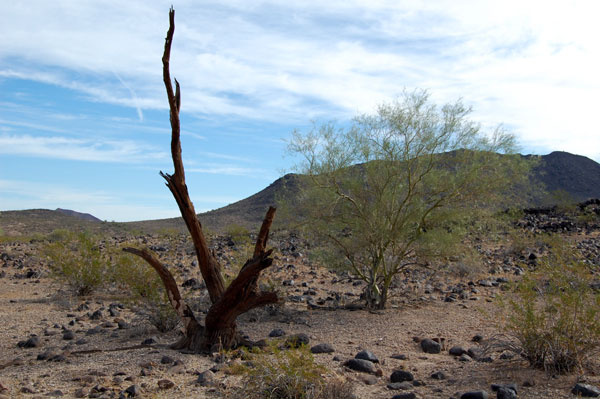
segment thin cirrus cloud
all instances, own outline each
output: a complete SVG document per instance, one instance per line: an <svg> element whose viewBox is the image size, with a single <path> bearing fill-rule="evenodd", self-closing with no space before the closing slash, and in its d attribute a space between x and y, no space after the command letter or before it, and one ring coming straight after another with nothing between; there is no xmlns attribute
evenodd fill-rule
<svg viewBox="0 0 600 399"><path fill-rule="evenodd" d="M17 155L77 161L104 162L145 162L150 159L159 160L169 159L169 154L149 147L145 147L136 142L128 140L99 142L60 136L44 137L25 135L14 135L6 134L0 136L0 154Z"/></svg>
<svg viewBox="0 0 600 399"><path fill-rule="evenodd" d="M223 164L206 164L204 165L188 168L185 170L190 173L215 174L219 175L240 176L265 179L266 178L271 179L275 178L274 174L263 169L257 168L243 167L235 165Z"/></svg>
<svg viewBox="0 0 600 399"><path fill-rule="evenodd" d="M377 105L394 99L406 89L426 88L436 104L461 99L474 110L471 116L485 128L503 123L516 133L526 152L543 153L560 149L600 160L600 136L597 132L597 100L600 89L600 47L599 2L579 1L505 0L501 2L449 0L414 1L410 0L307 0L302 2L218 0L180 0L176 5L176 27L170 70L182 85L182 138L191 186L204 174L219 178L219 186L240 188L245 193L260 191L263 182L250 176L270 178L289 166L275 160L285 151L280 139L294 129L306 127L312 121L338 120L344 125L353 115L375 111ZM162 79L161 62L170 0L55 0L7 1L0 14L0 88L9 88L0 94L0 153L32 158L41 174L47 158L94 162L135 162L149 168L168 159L168 110ZM238 155L252 154L250 160Z"/></svg>
<svg viewBox="0 0 600 399"><path fill-rule="evenodd" d="M592 119L583 111L592 91L598 89L599 50L594 38L600 34L593 17L599 10L595 2L578 1L551 4L542 1L468 2L443 0L424 2L384 1L276 2L207 1L200 8L187 0L179 3L172 69L183 84L184 112L235 116L273 121L301 122L316 118L346 118L358 112L370 112L377 104L391 99L408 86L430 89L436 100L446 102L462 97L476 105L477 118L494 123L505 122L516 127L525 138L551 144L561 141L564 123L536 128L530 115L557 115L566 109L573 113L574 131L589 130ZM141 118L144 109L164 109L159 59L164 41L165 14L170 1L80 2L61 0L49 7L45 1L10 5L0 29L4 38L0 60L22 60L39 65L22 78L51 82L80 91L100 101L133 107ZM589 84L583 97L559 90L559 85L576 85ZM76 76L43 76L48 67L77 71ZM0 74L10 74L10 62L0 62ZM553 88L542 96L534 82ZM572 140L583 141L585 133L576 133ZM35 33L23 28L27 25L40 27ZM69 27L57 22L69 18Z"/></svg>

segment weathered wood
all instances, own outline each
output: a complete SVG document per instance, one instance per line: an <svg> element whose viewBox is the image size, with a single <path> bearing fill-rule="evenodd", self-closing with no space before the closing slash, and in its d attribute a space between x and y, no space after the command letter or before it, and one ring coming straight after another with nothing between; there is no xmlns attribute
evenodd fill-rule
<svg viewBox="0 0 600 399"><path fill-rule="evenodd" d="M163 79L167 94L170 110L170 121L172 133L171 138L171 151L175 173L171 175L161 172L159 173L166 181L167 186L173 194L193 241L201 272L205 281L210 298L212 302L217 301L224 291L225 287L220 265L210 252L194 207L189 195L185 180L185 174L182 159L182 154L180 138L180 122L179 113L181 104L179 83L175 80L176 89L174 93L170 73L170 55L175 27L175 12L172 7L169 12L169 24L162 61L163 65Z"/></svg>
<svg viewBox="0 0 600 399"><path fill-rule="evenodd" d="M261 271L270 266L274 260L270 257L272 250L265 250L276 209L270 206L264 219L256 241L253 257L244 264L238 275L226 289L221 272L221 266L209 249L185 182L185 175L181 152L179 111L181 105L180 86L176 79L174 92L169 69L171 47L175 28L173 7L169 13L169 25L162 59L163 67L163 78L170 108L171 140L171 153L175 172L171 174L160 172L176 201L193 241L201 273L206 285L212 304L207 314L204 328L196 319L192 311L182 299L175 280L169 270L148 249L124 248L124 251L134 254L143 258L155 269L161 278L167 292L170 303L184 322L184 336L172 347L200 353L217 347L229 348L248 343L237 330L236 319L239 315L251 309L279 301L275 292L262 292L258 287L257 281Z"/></svg>
<svg viewBox="0 0 600 399"><path fill-rule="evenodd" d="M161 279L166 290L169 301L175 311L182 320L186 330L197 329L203 329L197 321L190 307L185 302L181 296L176 282L169 270L147 249L140 249L129 247L125 247L123 251L136 255L147 261L154 269L158 274Z"/></svg>

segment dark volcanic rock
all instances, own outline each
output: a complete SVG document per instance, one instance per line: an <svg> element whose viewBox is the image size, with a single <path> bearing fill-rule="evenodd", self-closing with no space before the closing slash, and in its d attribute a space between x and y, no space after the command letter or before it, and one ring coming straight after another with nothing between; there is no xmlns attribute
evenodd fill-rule
<svg viewBox="0 0 600 399"><path fill-rule="evenodd" d="M275 328L269 333L269 337L280 337L285 335L285 331L283 329L279 328Z"/></svg>
<svg viewBox="0 0 600 399"><path fill-rule="evenodd" d="M28 339L23 341L19 341L17 344L18 347L23 348L32 348L40 346L40 341L39 337L35 336L33 336Z"/></svg>
<svg viewBox="0 0 600 399"><path fill-rule="evenodd" d="M407 371L403 370L396 370L394 371L393 371L390 377L390 381L393 383L400 382L408 381L412 381L415 379L414 378L413 374Z"/></svg>
<svg viewBox="0 0 600 399"><path fill-rule="evenodd" d="M460 346L455 346L451 348L450 347L449 354L455 356L460 356L467 353L467 350Z"/></svg>
<svg viewBox="0 0 600 399"><path fill-rule="evenodd" d="M297 348L301 346L302 345L307 345L310 343L310 339L307 334L303 333L298 333L288 337L285 342L286 347L291 348Z"/></svg>
<svg viewBox="0 0 600 399"><path fill-rule="evenodd" d="M323 344L318 344L312 347L311 349L311 353L317 354L324 353L331 353L335 351L332 345L325 343L321 343Z"/></svg>
<svg viewBox="0 0 600 399"><path fill-rule="evenodd" d="M587 384L577 383L573 388L571 392L573 393L571 394L578 395L584 397L600 397L600 388L597 387L592 385Z"/></svg>
<svg viewBox="0 0 600 399"><path fill-rule="evenodd" d="M357 359L362 359L367 360L374 363L379 363L378 359L371 351L367 350L362 350L362 351L358 353L355 357Z"/></svg>
<svg viewBox="0 0 600 399"><path fill-rule="evenodd" d="M441 352L441 346L439 343L427 338L421 341L420 344L421 347L424 352L432 354L437 354Z"/></svg>
<svg viewBox="0 0 600 399"><path fill-rule="evenodd" d="M361 372L370 373L375 373L376 369L373 363L367 360L361 359L350 359L344 362L344 366L348 367L349 369Z"/></svg>

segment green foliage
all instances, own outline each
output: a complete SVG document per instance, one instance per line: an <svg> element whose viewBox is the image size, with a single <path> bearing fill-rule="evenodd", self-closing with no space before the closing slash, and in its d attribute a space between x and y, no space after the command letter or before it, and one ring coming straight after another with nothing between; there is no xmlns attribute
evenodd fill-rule
<svg viewBox="0 0 600 399"><path fill-rule="evenodd" d="M151 323L161 332L165 332L170 331L177 327L180 321L179 317L171 306L168 300L165 288L157 272L141 259L133 255L127 254L122 254L118 259L115 266L114 281L122 288L126 290L125 297L135 304L141 307Z"/></svg>
<svg viewBox="0 0 600 399"><path fill-rule="evenodd" d="M74 233L61 229L50 234L50 241L43 247L43 254L48 260L52 276L68 285L79 295L86 295L111 281L112 268L110 258L100 250L98 239L89 233Z"/></svg>
<svg viewBox="0 0 600 399"><path fill-rule="evenodd" d="M427 92L416 91L391 104L380 106L376 115L364 115L356 118L353 125L345 130L326 123L305 134L294 132L289 147L291 153L304 159L296 169L310 177L310 183L302 185L295 213L306 217L305 226L318 243L327 243L322 249L330 252L331 266L349 271L366 282L365 296L370 307L384 308L392 278L404 269L430 257L448 256L450 249L460 243L468 225L476 218L487 217L493 209L491 205L501 206L509 203L510 187L526 181L531 164L515 153L515 138L498 127L490 136L480 132L480 126L467 118L471 110L459 102L439 108L430 103ZM442 245L436 245L436 237Z"/></svg>
<svg viewBox="0 0 600 399"><path fill-rule="evenodd" d="M244 382L241 388L233 393L233 398L264 399L348 399L352 398L352 387L348 384L337 381L327 382L323 376L327 369L316 363L309 349L305 346L295 349L281 349L271 344L269 348L270 354L246 353L250 356L252 367L240 367L237 372L244 374Z"/></svg>
<svg viewBox="0 0 600 399"><path fill-rule="evenodd" d="M570 372L582 365L584 360L596 353L600 347L600 294L590 286L593 276L588 265L580 260L565 245L555 241L552 246L552 254L540 262L536 269L524 276L504 302L507 310L506 330L519 342L520 352L534 367L560 373Z"/></svg>
<svg viewBox="0 0 600 399"><path fill-rule="evenodd" d="M251 242L250 233L247 228L237 224L231 224L226 227L225 232L232 240L236 245L249 245Z"/></svg>
<svg viewBox="0 0 600 399"><path fill-rule="evenodd" d="M237 277L241 268L245 263L245 262L253 257L254 247L250 243L249 236L247 243L242 240L233 248L228 266L228 270L223 270L223 276L226 287Z"/></svg>

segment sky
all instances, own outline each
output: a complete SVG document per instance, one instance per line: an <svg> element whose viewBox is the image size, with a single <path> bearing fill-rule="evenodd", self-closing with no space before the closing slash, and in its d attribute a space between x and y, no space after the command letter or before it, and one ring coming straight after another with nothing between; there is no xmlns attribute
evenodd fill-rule
<svg viewBox="0 0 600 399"><path fill-rule="evenodd" d="M563 150L600 161L600 137L598 125L600 88L599 1L380 0L279 1L209 0L15 0L3 2L0 19L0 210L68 208L110 221L145 220L179 216L178 208L158 171L172 172L168 105L162 79L161 59L171 3L176 10L176 26L171 58L171 75L179 80L182 90L181 114L183 158L190 195L198 212L219 208L260 191L291 168L294 160L286 155L286 142L294 129L307 130L315 123L335 122L344 125L357 115L374 112L378 105L395 100L404 90L425 89L439 105L459 99L474 109L471 116L486 130L501 124L518 138L523 153L543 154Z"/></svg>

